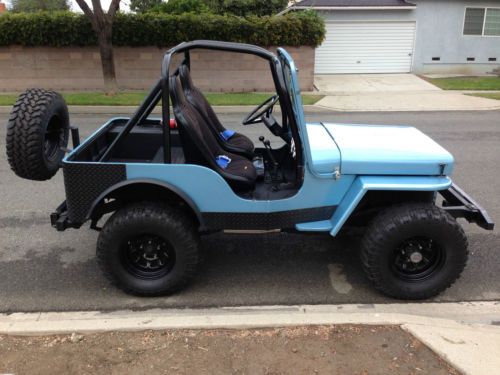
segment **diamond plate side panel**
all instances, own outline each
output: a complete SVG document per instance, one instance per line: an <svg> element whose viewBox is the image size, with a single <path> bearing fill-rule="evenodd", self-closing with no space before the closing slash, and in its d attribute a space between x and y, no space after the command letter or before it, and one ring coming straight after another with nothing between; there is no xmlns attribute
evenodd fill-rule
<svg viewBox="0 0 500 375"><path fill-rule="evenodd" d="M202 213L203 219L208 229L262 229L262 230L294 228L296 224L301 223L325 220L331 218L337 206L321 207L295 210L266 213L218 213L214 212Z"/></svg>
<svg viewBox="0 0 500 375"><path fill-rule="evenodd" d="M126 167L122 164L108 164L102 163L98 164L74 163L64 163L63 170L67 204L70 223L83 223L94 201L108 188L122 181L126 180Z"/></svg>

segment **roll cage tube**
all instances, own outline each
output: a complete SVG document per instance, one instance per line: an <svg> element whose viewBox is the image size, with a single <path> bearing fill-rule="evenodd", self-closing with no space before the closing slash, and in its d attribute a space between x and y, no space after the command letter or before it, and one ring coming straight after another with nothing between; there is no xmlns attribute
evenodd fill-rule
<svg viewBox="0 0 500 375"><path fill-rule="evenodd" d="M162 133L164 153L164 163L171 163L170 146L170 127L168 126L170 119L170 107L169 86L168 79L170 75L170 67L173 56L184 52L184 58L183 63L190 67L190 50L197 49L217 50L231 52L255 55L268 61L277 93L279 97L283 113L283 118L287 117L288 121L283 121L283 130L287 131L290 125L296 145L297 158L300 169L302 166L302 146L300 137L298 135L297 123L293 113L292 104L287 92L283 75L282 65L276 55L261 47L247 44L201 40L198 41L184 42L172 48L165 53L162 63L160 80L156 84L140 106L98 161L103 162L108 161L114 151L135 126L149 116L151 112L161 99L162 105Z"/></svg>

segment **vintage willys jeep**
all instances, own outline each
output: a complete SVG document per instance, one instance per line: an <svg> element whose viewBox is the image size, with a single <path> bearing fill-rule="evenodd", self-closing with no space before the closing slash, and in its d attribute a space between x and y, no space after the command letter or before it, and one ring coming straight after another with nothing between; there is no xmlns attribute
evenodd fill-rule
<svg viewBox="0 0 500 375"><path fill-rule="evenodd" d="M214 41L193 41L173 47L164 55L161 78L132 117L111 119L80 144L77 129L70 126L67 108L61 96L53 91L30 89L19 97L8 124L7 151L10 166L19 176L34 180L49 180L62 166L67 199L51 215L52 226L60 231L70 228L79 228L89 220L93 229L101 230L97 223L105 214L113 213L100 232L97 247L98 261L106 276L125 291L142 295L168 294L180 289L194 276L201 259L199 240L202 233L231 229L276 229L301 232L325 232L335 237L344 227L365 227L360 252L361 265L377 289L395 298L418 299L434 296L450 286L461 274L468 258L467 239L456 218L464 218L490 231L494 225L484 210L450 180L455 160L446 150L415 128L407 126L376 126L305 122L296 68L289 54L280 47L276 55L258 46ZM268 61L276 93L250 113L243 121L243 125L263 124L283 144L275 149L261 135L259 148L244 134L226 129L190 77L190 51L194 49L207 49L254 55ZM154 107L161 103L162 119L148 118ZM75 148L65 156L70 132ZM273 108L279 102L281 119L274 118ZM172 63L174 55L180 55L182 62L176 65Z"/></svg>

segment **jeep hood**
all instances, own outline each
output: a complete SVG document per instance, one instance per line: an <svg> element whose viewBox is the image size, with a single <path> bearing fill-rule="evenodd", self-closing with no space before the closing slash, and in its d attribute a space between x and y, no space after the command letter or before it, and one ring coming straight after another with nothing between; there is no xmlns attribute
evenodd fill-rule
<svg viewBox="0 0 500 375"><path fill-rule="evenodd" d="M432 139L414 127L408 126L368 125L356 125L323 123L307 125L308 135L311 148L312 168L319 174L331 173L340 168L340 174L367 175L450 175L452 171L454 162L452 155Z"/></svg>

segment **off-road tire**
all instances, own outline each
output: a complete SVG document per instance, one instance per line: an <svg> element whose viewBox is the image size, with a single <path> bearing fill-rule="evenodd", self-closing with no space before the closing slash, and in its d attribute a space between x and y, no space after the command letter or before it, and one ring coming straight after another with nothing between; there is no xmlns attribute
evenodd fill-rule
<svg viewBox="0 0 500 375"><path fill-rule="evenodd" d="M437 295L449 287L458 279L466 265L468 257L468 241L462 228L453 217L442 209L432 204L412 203L386 209L377 216L368 227L362 240L360 253L363 268L368 278L378 290L387 295L395 298L409 300L426 299ZM423 274L422 279L409 279L398 271L393 263L395 256L399 258L400 245L414 238L424 238L431 239L431 243L439 251L440 257L435 269L429 268L428 275Z"/></svg>
<svg viewBox="0 0 500 375"><path fill-rule="evenodd" d="M57 92L40 89L30 89L19 96L12 110L7 126L6 146L8 161L12 170L20 177L32 180L47 180L54 176L58 170L68 144L69 128L69 115L65 101Z"/></svg>
<svg viewBox="0 0 500 375"><path fill-rule="evenodd" d="M195 276L202 258L200 253L199 238L196 225L192 217L180 209L172 207L162 202L141 202L129 205L119 210L111 216L100 233L98 240L96 253L98 263L106 278L118 287L128 293L145 296L167 295L176 292L189 283ZM123 257L129 240L145 234L149 234L160 237L168 242L170 249L175 250L174 257L175 261L169 272L156 278L146 279L137 275L127 264Z"/></svg>

